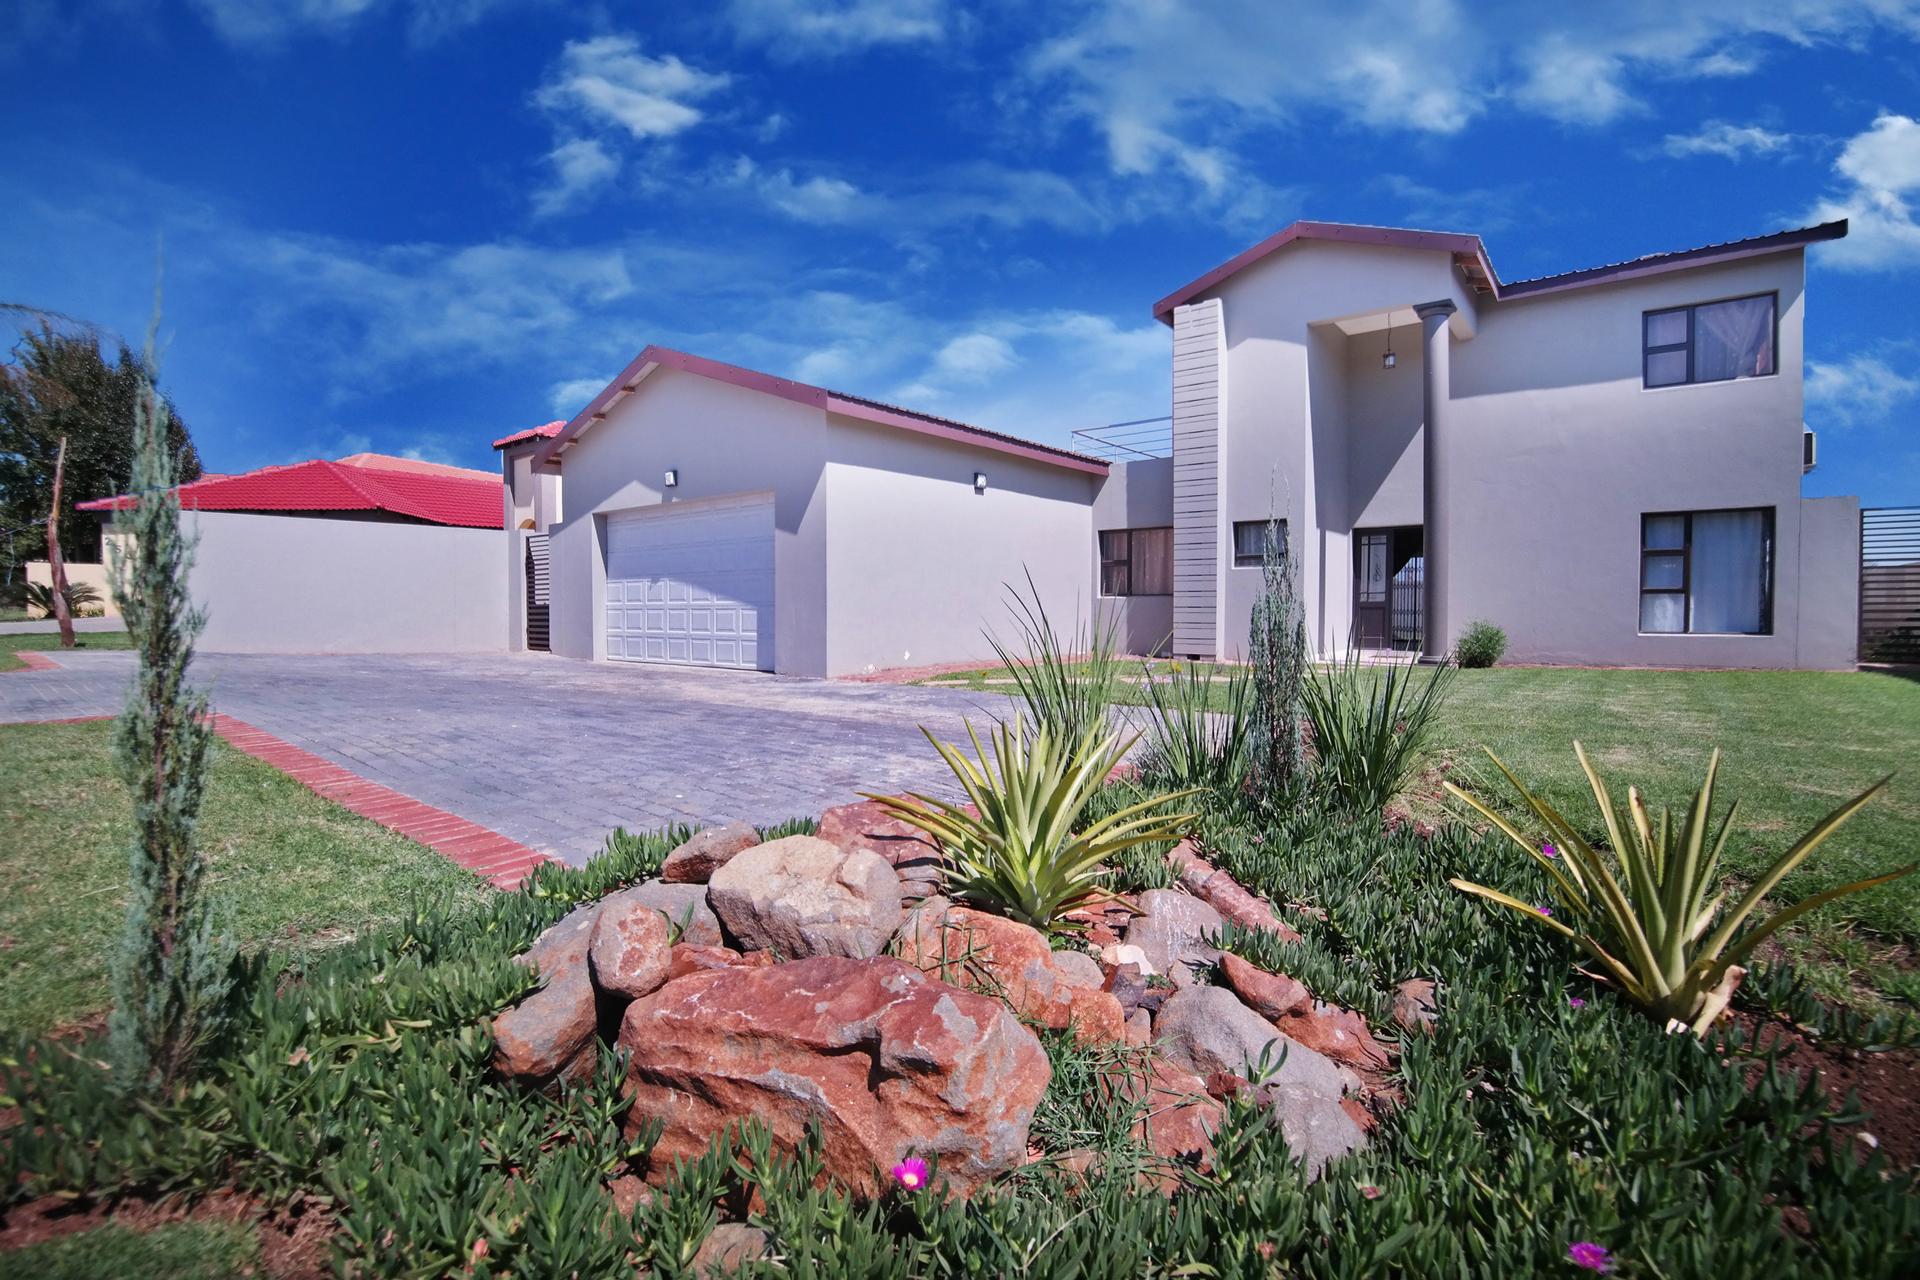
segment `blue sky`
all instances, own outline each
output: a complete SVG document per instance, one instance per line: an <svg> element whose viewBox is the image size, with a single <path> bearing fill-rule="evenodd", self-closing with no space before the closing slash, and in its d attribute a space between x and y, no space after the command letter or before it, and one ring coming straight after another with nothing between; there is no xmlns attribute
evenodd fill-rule
<svg viewBox="0 0 1920 1280"><path fill-rule="evenodd" d="M1920 502L1920 0L1626 1L1596 5L1127 0L962 5L944 0L719 0L689 5L493 0L9 0L0 16L0 294L139 335L150 311L156 236L166 245L165 380L214 470L371 449L491 466L490 438L571 412L649 341L1058 442L1074 427L1166 412L1168 338L1149 310L1158 297L1298 216L1475 231L1509 280L1848 215L1854 235L1811 255L1808 319L1809 413L1824 449L1808 493L1860 493L1869 503Z"/></svg>

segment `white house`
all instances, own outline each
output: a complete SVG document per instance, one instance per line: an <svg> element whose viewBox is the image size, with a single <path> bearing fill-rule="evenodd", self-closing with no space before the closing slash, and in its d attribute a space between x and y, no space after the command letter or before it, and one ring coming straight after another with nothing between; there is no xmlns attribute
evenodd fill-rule
<svg viewBox="0 0 1920 1280"><path fill-rule="evenodd" d="M1446 651L1467 621L1485 617L1509 632L1511 660L1672 666L1847 667L1856 657L1859 523L1856 500L1800 498L1811 443L1801 418L1806 245L1846 234L1844 221L1532 280L1502 282L1477 236L1300 221L1160 300L1153 313L1170 326L1171 457L1115 462L657 347L648 347L573 419L502 439L509 569L508 645L522 648L543 609L554 652L594 660L691 663L820 675L985 658L984 628L1004 619L1005 586L1031 580L1050 611L1068 618L1098 602L1135 650L1232 659L1244 653L1266 523L1281 520L1298 558L1313 647Z"/></svg>

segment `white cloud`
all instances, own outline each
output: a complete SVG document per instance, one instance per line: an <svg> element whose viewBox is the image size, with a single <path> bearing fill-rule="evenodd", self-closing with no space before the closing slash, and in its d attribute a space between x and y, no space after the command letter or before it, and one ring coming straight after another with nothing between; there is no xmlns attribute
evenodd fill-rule
<svg viewBox="0 0 1920 1280"><path fill-rule="evenodd" d="M740 38L766 45L774 55L793 58L816 53L841 54L883 45L915 44L937 40L947 33L951 21L946 0L731 0L727 17Z"/></svg>
<svg viewBox="0 0 1920 1280"><path fill-rule="evenodd" d="M1781 0L1765 5L1696 4L1673 0L1626 0L1573 8L1507 0L1469 5L1442 0L1352 0L1335 8L1277 5L1268 0L1095 0L1027 58L1027 75L1045 91L1064 88L1068 113L1091 124L1105 141L1111 169L1120 174L1184 173L1203 192L1242 180L1251 130L1322 128L1327 120L1391 132L1449 135L1500 106L1576 126L1597 126L1647 110L1641 93L1649 83L1749 74L1769 45L1860 42L1885 29L1920 33L1920 9L1909 0Z"/></svg>
<svg viewBox="0 0 1920 1280"><path fill-rule="evenodd" d="M1896 371L1877 355L1860 353L1832 362L1808 360L1804 386L1810 422L1816 429L1827 422L1847 426L1885 421L1896 407L1920 395L1920 377Z"/></svg>
<svg viewBox="0 0 1920 1280"><path fill-rule="evenodd" d="M798 180L790 169L764 171L750 158L741 155L733 162L729 177L731 183L749 188L763 201L780 212L799 221L818 224L848 223L866 213L878 212L875 204L852 183L840 178L817 175Z"/></svg>
<svg viewBox="0 0 1920 1280"><path fill-rule="evenodd" d="M537 94L538 103L557 114L576 117L586 124L614 128L637 140L671 137L698 124L706 115L696 103L727 87L729 76L695 69L674 55L654 57L643 54L635 36L613 34L567 43L553 72Z"/></svg>
<svg viewBox="0 0 1920 1280"><path fill-rule="evenodd" d="M544 216L562 212L607 183L618 173L622 162L599 142L591 139L571 139L558 145L547 157L554 170L554 182L536 192L534 200L536 211Z"/></svg>
<svg viewBox="0 0 1920 1280"><path fill-rule="evenodd" d="M1737 161L1749 155L1757 156L1777 154L1792 147L1793 135L1771 131L1758 125L1736 125L1727 121L1711 120L1690 134L1667 134L1661 146L1667 155L1678 158L1713 154Z"/></svg>
<svg viewBox="0 0 1920 1280"><path fill-rule="evenodd" d="M1850 223L1848 237L1818 246L1823 262L1845 269L1889 270L1920 265L1920 226L1910 201L1920 195L1920 120L1887 112L1877 117L1869 130L1849 140L1834 166L1843 188L1817 204L1808 215L1809 220L1822 221L1845 217Z"/></svg>
<svg viewBox="0 0 1920 1280"><path fill-rule="evenodd" d="M1375 183L1400 203L1400 224L1424 229L1458 231L1482 234L1501 230L1513 224L1515 210L1525 193L1522 187L1468 187L1445 191L1403 175L1387 174Z"/></svg>
<svg viewBox="0 0 1920 1280"><path fill-rule="evenodd" d="M590 376L557 382L549 389L549 403L554 414L569 419L576 414L607 385L610 377L594 377Z"/></svg>
<svg viewBox="0 0 1920 1280"><path fill-rule="evenodd" d="M934 358L934 368L946 378L958 382L978 382L1013 368L1019 361L1011 345L1003 339L992 334L975 332L957 337L946 343Z"/></svg>
<svg viewBox="0 0 1920 1280"><path fill-rule="evenodd" d="M190 0L211 28L225 41L240 46L275 46L301 34L339 35L373 13L396 9L406 12L409 33L415 41L429 41L480 21L495 11L523 0Z"/></svg>

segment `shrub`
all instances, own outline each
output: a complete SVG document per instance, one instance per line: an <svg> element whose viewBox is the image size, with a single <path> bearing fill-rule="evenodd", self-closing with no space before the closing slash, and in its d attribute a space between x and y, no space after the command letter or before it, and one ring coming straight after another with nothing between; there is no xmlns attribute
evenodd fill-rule
<svg viewBox="0 0 1920 1280"><path fill-rule="evenodd" d="M1454 659L1461 668L1486 668L1495 665L1505 653L1508 643L1504 630L1494 623L1483 619L1470 622L1463 630L1454 648Z"/></svg>
<svg viewBox="0 0 1920 1280"><path fill-rule="evenodd" d="M1031 733L1018 718L991 731L992 761L969 723L976 762L952 746L926 735L955 774L978 816L955 804L914 794L906 799L864 792L895 816L936 838L947 862L946 887L958 897L988 906L1045 932L1070 930L1065 914L1112 896L1102 883L1101 863L1130 848L1176 839L1195 815L1164 810L1192 792L1153 796L1134 803L1082 827L1082 815L1136 739L1093 726L1077 744L1065 743L1044 725Z"/></svg>
<svg viewBox="0 0 1920 1280"><path fill-rule="evenodd" d="M1261 795L1274 805L1295 790L1305 768L1307 655L1305 613L1297 592L1295 563L1285 531L1278 521L1269 520L1264 536L1262 590L1253 607L1249 648L1252 687L1250 725L1252 769Z"/></svg>
<svg viewBox="0 0 1920 1280"><path fill-rule="evenodd" d="M1665 1025L1685 1024L1702 1035L1726 1007L1745 970L1741 965L1756 947L1783 926L1826 903L1912 873L1916 865L1818 893L1742 932L1747 919L1794 868L1887 784L1887 777L1836 809L1803 836L1726 911L1716 871L1739 809L1736 801L1713 826L1720 752L1712 752L1704 781L1678 823L1664 808L1655 820L1635 787L1628 790L1628 813L1620 813L1578 741L1573 746L1594 795L1614 856L1607 858L1552 808L1530 792L1490 750L1487 754L1515 788L1546 834L1544 843L1524 834L1484 803L1450 782L1447 789L1498 827L1549 874L1558 916L1545 906L1456 877L1453 886L1503 905L1572 941L1598 961L1627 997Z"/></svg>
<svg viewBox="0 0 1920 1280"><path fill-rule="evenodd" d="M71 617L92 616L103 613L103 599L97 588L88 583L78 583L68 580L64 594ZM54 616L54 594L51 585L42 583L26 583L23 589L23 597L28 610L46 619Z"/></svg>
<svg viewBox="0 0 1920 1280"><path fill-rule="evenodd" d="M1408 664L1364 665L1351 651L1343 660L1313 670L1304 685L1316 750L1315 782L1325 787L1336 804L1351 813L1376 814L1402 790L1424 759L1454 669L1445 662L1416 675L1417 668Z"/></svg>
<svg viewBox="0 0 1920 1280"><path fill-rule="evenodd" d="M1002 667L1008 672L1029 721L1038 729L1047 730L1056 742L1078 745L1089 742L1091 733L1105 728L1120 685L1121 665L1118 655L1117 619L1101 620L1097 614L1091 624L1078 624L1066 640L1055 630L1029 572L1027 597L1010 588L1009 610L1020 636L1018 654L989 631L986 637Z"/></svg>
<svg viewBox="0 0 1920 1280"><path fill-rule="evenodd" d="M1143 774L1176 789L1202 789L1228 792L1237 791L1247 776L1250 762L1249 735L1254 706L1252 677L1247 667L1228 667L1225 681L1216 682L1210 677L1213 669L1198 663L1178 664L1165 676L1156 676L1148 663L1144 669L1148 724L1139 762ZM1212 702L1216 687L1222 692L1224 705L1216 710Z"/></svg>

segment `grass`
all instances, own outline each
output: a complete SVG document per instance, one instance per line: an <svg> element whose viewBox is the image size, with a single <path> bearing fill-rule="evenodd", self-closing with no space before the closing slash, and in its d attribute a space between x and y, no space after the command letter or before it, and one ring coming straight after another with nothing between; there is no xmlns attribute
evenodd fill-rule
<svg viewBox="0 0 1920 1280"><path fill-rule="evenodd" d="M27 665L14 656L21 651L47 651L60 649L60 638L57 632L24 634L0 635L0 672L22 669ZM125 630L110 632L81 632L76 635L76 648L84 650L125 650L131 646Z"/></svg>
<svg viewBox="0 0 1920 1280"><path fill-rule="evenodd" d="M8 833L0 843L0 975L0 1028L37 1034L96 1012L108 1004L107 965L122 919L130 821L128 801L111 762L110 723L0 726L0 822ZM476 879L439 855L326 801L264 763L216 742L199 839L212 858L212 889L228 926L246 945L275 940L320 948L403 916L416 898L448 894L476 899L485 893Z"/></svg>
<svg viewBox="0 0 1920 1280"><path fill-rule="evenodd" d="M217 1280L262 1274L258 1233L242 1223L176 1223L139 1231L111 1224L30 1246L6 1257L13 1274L45 1280L99 1280L103 1277L164 1277L168 1280Z"/></svg>
<svg viewBox="0 0 1920 1280"><path fill-rule="evenodd" d="M1920 859L1920 682L1877 673L1604 670L1561 668L1495 667L1457 672L1434 737L1443 764L1457 780L1481 782L1493 796L1505 786L1479 749L1488 746L1545 799L1579 823L1593 817L1592 799L1570 748L1580 738L1622 804L1627 783L1637 784L1653 803L1680 806L1697 786L1713 746L1723 750L1723 791L1742 801L1741 830L1729 847L1727 866L1735 876L1755 874L1834 807L1889 772L1900 771L1890 787L1825 845L1782 889L1788 900ZM1920 893L1908 879L1836 904L1787 945L1790 952L1811 945L1827 963L1821 978L1830 995L1853 983L1907 996L1914 982L1898 973L1891 953L1920 945ZM1001 672L985 670L928 679L927 683L995 691ZM1144 688L1123 685L1121 701L1144 703Z"/></svg>

